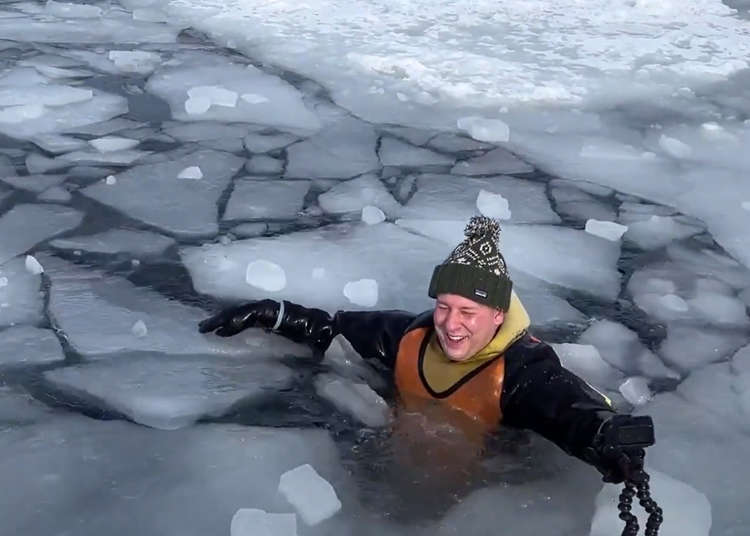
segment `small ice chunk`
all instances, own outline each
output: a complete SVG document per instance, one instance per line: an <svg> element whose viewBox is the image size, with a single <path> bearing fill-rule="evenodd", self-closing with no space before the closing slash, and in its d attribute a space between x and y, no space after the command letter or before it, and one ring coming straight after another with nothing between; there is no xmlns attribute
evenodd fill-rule
<svg viewBox="0 0 750 536"><path fill-rule="evenodd" d="M593 346L569 343L551 344L564 366L598 388L614 390L622 383L623 374L603 360L597 348Z"/></svg>
<svg viewBox="0 0 750 536"><path fill-rule="evenodd" d="M685 300L679 296L675 294L667 294L658 298L658 302L666 308L678 312L686 312L689 310L689 306Z"/></svg>
<svg viewBox="0 0 750 536"><path fill-rule="evenodd" d="M619 240L629 227L613 222L604 221L593 219L586 220L585 229L586 232L614 242Z"/></svg>
<svg viewBox="0 0 750 536"><path fill-rule="evenodd" d="M241 99L249 104L260 104L264 103L269 102L269 98L262 95L251 93L243 93L240 97Z"/></svg>
<svg viewBox="0 0 750 536"><path fill-rule="evenodd" d="M128 150L137 146L140 142L136 140L129 138L114 136L106 136L88 141L89 144L101 153Z"/></svg>
<svg viewBox="0 0 750 536"><path fill-rule="evenodd" d="M487 217L499 219L503 220L507 220L511 218L511 213L508 200L501 195L503 194L497 194L481 189L477 197L476 205L481 214Z"/></svg>
<svg viewBox="0 0 750 536"><path fill-rule="evenodd" d="M741 204L741 206L744 210L749 211L750 211L750 201L743 201Z"/></svg>
<svg viewBox="0 0 750 536"><path fill-rule="evenodd" d="M42 266L34 256L30 255L26 255L25 262L25 267L28 272L34 275L42 274L44 270Z"/></svg>
<svg viewBox="0 0 750 536"><path fill-rule="evenodd" d="M8 285L8 278L4 276L1 276L0 279L0 288L4 287Z"/></svg>
<svg viewBox="0 0 750 536"><path fill-rule="evenodd" d="M630 377L618 387L620 392L627 401L635 406L640 406L646 404L652 398L652 394L648 386L648 379L643 377Z"/></svg>
<svg viewBox="0 0 750 536"><path fill-rule="evenodd" d="M317 267L312 270L312 274L311 274L313 279L322 279L325 277L326 273L325 268L321 267Z"/></svg>
<svg viewBox="0 0 750 536"><path fill-rule="evenodd" d="M230 536L297 536L296 514L280 513L268 513L260 509L242 508L236 512L232 518L230 526Z"/></svg>
<svg viewBox="0 0 750 536"><path fill-rule="evenodd" d="M679 140L662 134L659 139L659 144L661 148L671 156L675 158L681 159L689 157L692 153L692 149L690 146Z"/></svg>
<svg viewBox="0 0 750 536"><path fill-rule="evenodd" d="M318 203L325 212L331 214L341 214L350 212L361 211L364 207L369 205L376 206L389 216L394 216L400 214L401 206L378 178L372 175L364 175L355 179L343 182L318 196Z"/></svg>
<svg viewBox="0 0 750 536"><path fill-rule="evenodd" d="M59 17L63 19L78 18L100 18L103 12L101 8L97 6L73 3L56 2L52 0L48 0L44 8L45 14Z"/></svg>
<svg viewBox="0 0 750 536"><path fill-rule="evenodd" d="M148 330L146 325L143 320L139 319L132 325L131 331L135 336L140 338L144 337L148 334Z"/></svg>
<svg viewBox="0 0 750 536"><path fill-rule="evenodd" d="M386 402L372 389L366 383L354 383L349 380L329 374L317 375L315 382L316 392L323 398L328 400L343 412L348 414L369 427L378 427L385 426L389 421L390 411Z"/></svg>
<svg viewBox="0 0 750 536"><path fill-rule="evenodd" d="M248 284L261 289L272 292L280 291L286 287L286 275L284 269L276 263L261 259L249 263L246 270L246 275L245 279Z"/></svg>
<svg viewBox="0 0 750 536"><path fill-rule="evenodd" d="M161 57L158 53L138 50L111 50L108 55L108 59L113 62L118 69L125 72L133 72L143 74L150 74L161 61Z"/></svg>
<svg viewBox="0 0 750 536"><path fill-rule="evenodd" d="M376 305L378 300L378 283L373 279L359 279L361 280L347 282L344 287L343 292L344 296L352 303L360 306L371 307Z"/></svg>
<svg viewBox="0 0 750 536"><path fill-rule="evenodd" d="M177 176L178 179L193 179L195 180L204 178L202 172L199 166L190 166L183 169Z"/></svg>
<svg viewBox="0 0 750 536"><path fill-rule="evenodd" d="M362 208L362 221L368 225L372 225L380 223L385 221L386 217L384 212L380 208L370 205L368 205Z"/></svg>
<svg viewBox="0 0 750 536"><path fill-rule="evenodd" d="M342 506L332 485L318 474L310 464L304 464L282 474L280 478L278 490L295 509L305 523L310 526L316 525L332 516L340 510Z"/></svg>
<svg viewBox="0 0 750 536"><path fill-rule="evenodd" d="M210 105L214 105L228 107L236 107L238 96L237 92L229 90L221 86L209 85L207 86L198 86L188 89L187 93L190 99L204 99L209 101Z"/></svg>
<svg viewBox="0 0 750 536"><path fill-rule="evenodd" d="M210 108L212 103L210 99L206 98L188 98L185 102L184 106L185 110L188 115L198 115L206 113Z"/></svg>
<svg viewBox="0 0 750 536"><path fill-rule="evenodd" d="M115 176L111 175L108 175L105 180L105 183L108 185L112 185L116 184L117 180Z"/></svg>
<svg viewBox="0 0 750 536"><path fill-rule="evenodd" d="M510 129L506 123L498 119L491 119L475 116L469 116L458 119L457 126L460 130L467 132L471 137L479 141L490 142L508 142L510 139Z"/></svg>

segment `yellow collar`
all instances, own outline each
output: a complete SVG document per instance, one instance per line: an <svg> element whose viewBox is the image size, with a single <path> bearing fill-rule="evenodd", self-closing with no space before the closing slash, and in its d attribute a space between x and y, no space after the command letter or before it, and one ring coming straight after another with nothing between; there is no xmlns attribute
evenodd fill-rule
<svg viewBox="0 0 750 536"><path fill-rule="evenodd" d="M437 337L433 331L422 361L422 370L425 380L434 392L439 393L449 390L469 374L490 360L504 353L510 346L524 335L530 324L529 316L516 294L512 292L509 307L505 314L504 321L491 341L483 348L473 356L463 362L456 362L449 359L444 353L439 344Z"/></svg>

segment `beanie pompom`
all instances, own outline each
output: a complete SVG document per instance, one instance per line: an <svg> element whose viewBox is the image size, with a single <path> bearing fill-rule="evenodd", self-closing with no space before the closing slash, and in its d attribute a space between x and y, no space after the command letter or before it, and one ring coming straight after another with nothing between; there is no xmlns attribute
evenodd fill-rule
<svg viewBox="0 0 750 536"><path fill-rule="evenodd" d="M500 234L500 225L498 221L484 216L473 216L470 219L464 231L465 236L471 239L480 239L478 238L489 236L493 242L497 242Z"/></svg>

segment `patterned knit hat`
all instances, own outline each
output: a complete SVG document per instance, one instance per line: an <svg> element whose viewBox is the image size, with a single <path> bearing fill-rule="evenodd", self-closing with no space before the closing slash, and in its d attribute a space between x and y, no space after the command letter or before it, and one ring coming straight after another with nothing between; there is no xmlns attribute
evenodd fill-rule
<svg viewBox="0 0 750 536"><path fill-rule="evenodd" d="M443 263L435 267L429 288L429 296L434 298L443 293L457 294L479 303L503 310L508 310L512 287L512 282L509 277L505 261L498 248L500 226L498 221L482 216L476 216L471 218L464 232L467 238L457 246Z"/></svg>

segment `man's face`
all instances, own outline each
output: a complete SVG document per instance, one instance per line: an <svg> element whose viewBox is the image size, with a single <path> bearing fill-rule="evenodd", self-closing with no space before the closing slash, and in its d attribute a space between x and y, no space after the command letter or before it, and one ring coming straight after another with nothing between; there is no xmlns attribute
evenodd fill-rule
<svg viewBox="0 0 750 536"><path fill-rule="evenodd" d="M504 319L504 312L475 302L462 296L454 294L439 294L437 298L435 309L433 315L434 324L440 345L447 356L454 361L463 361L473 356L491 341Z"/></svg>

